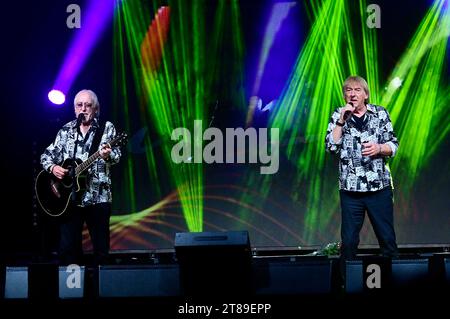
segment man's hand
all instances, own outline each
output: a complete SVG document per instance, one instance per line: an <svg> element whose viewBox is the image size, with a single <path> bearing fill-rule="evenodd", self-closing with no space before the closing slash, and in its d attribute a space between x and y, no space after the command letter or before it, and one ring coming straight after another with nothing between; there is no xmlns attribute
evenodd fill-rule
<svg viewBox="0 0 450 319"><path fill-rule="evenodd" d="M110 154L112 150L109 144L103 144L101 149L100 152L100 156L103 158L101 159L107 160L110 155Z"/></svg>
<svg viewBox="0 0 450 319"><path fill-rule="evenodd" d="M340 117L339 121L344 124L347 119L344 118L346 112L349 111L351 113L353 113L355 110L355 108L352 104L348 103L341 109L340 116Z"/></svg>
<svg viewBox="0 0 450 319"><path fill-rule="evenodd" d="M362 155L365 156L376 156L381 155L381 144L379 144L371 142L361 144L363 145Z"/></svg>
<svg viewBox="0 0 450 319"><path fill-rule="evenodd" d="M68 174L69 170L62 167L58 165L54 165L52 169L52 174L59 179L62 179Z"/></svg>

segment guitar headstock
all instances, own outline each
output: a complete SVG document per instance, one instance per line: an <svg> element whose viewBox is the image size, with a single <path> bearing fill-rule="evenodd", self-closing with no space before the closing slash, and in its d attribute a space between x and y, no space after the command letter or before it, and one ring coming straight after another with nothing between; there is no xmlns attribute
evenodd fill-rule
<svg viewBox="0 0 450 319"><path fill-rule="evenodd" d="M112 146L122 146L126 145L128 141L128 137L126 133L122 132L123 133L120 133L113 138L109 144L110 144L112 148Z"/></svg>

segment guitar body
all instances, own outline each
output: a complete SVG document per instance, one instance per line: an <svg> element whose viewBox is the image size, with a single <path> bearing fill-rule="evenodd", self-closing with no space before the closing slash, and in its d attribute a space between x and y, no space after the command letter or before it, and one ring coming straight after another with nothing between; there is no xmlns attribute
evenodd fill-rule
<svg viewBox="0 0 450 319"><path fill-rule="evenodd" d="M86 177L83 173L101 156L98 150L83 162L78 159L75 161L71 159L66 159L61 166L69 170L69 174L65 178L61 180L57 178L52 174L44 170L39 173L36 179L35 190L38 201L43 210L50 216L61 216L66 211L71 199L73 182L75 184L76 198L78 200L86 185ZM116 146L121 146L125 144L127 140L127 135L124 133L120 133L107 144L111 147ZM72 178L72 172L75 171L75 179ZM83 188L80 187L81 184Z"/></svg>
<svg viewBox="0 0 450 319"><path fill-rule="evenodd" d="M64 168L69 169L69 173L65 178L61 180L57 178L52 174L44 170L41 171L37 177L35 185L36 196L40 205L45 212L51 216L57 217L62 215L66 211L70 201L72 193L72 187L73 183L71 175L72 170L80 164L81 160L74 161L71 159L66 159L61 166ZM80 191L80 182L81 176L75 176L75 189L78 194Z"/></svg>

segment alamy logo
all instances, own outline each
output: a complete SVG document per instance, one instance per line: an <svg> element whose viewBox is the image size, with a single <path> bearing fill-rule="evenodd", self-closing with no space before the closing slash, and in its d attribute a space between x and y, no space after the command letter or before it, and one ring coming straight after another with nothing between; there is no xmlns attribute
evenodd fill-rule
<svg viewBox="0 0 450 319"><path fill-rule="evenodd" d="M366 23L368 28L381 28L381 10L379 5L375 4L371 4L367 6L367 12L369 15L367 18Z"/></svg>
<svg viewBox="0 0 450 319"><path fill-rule="evenodd" d="M71 289L76 288L81 288L81 269L79 265L75 264L71 264L67 266L66 271L68 273L70 273L67 278L66 281L66 286Z"/></svg>
<svg viewBox="0 0 450 319"><path fill-rule="evenodd" d="M375 264L368 264L366 272L371 274L367 276L366 283L366 284L369 289L377 288L381 288L381 269L379 265Z"/></svg>
<svg viewBox="0 0 450 319"><path fill-rule="evenodd" d="M67 6L66 11L68 13L72 13L67 17L66 21L66 24L69 29L77 28L81 28L81 9L79 5L75 4L71 4Z"/></svg>
<svg viewBox="0 0 450 319"><path fill-rule="evenodd" d="M269 144L268 128L260 128L257 130L252 127L246 129L240 128L226 128L225 135L217 128L212 127L208 128L203 132L201 120L195 120L193 134L186 128L181 127L174 129L171 135L171 139L178 142L172 147L171 154L172 161L177 164L182 163L219 163L246 163L246 154L248 154L248 163L259 163L268 165L260 167L260 174L273 174L277 172L279 168L279 128L270 128L270 142ZM203 148L203 141L210 141Z"/></svg>

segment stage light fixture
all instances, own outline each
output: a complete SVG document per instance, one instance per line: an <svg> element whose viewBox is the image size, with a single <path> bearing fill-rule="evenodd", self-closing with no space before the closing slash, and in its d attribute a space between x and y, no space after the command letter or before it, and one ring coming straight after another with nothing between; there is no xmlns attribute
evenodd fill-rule
<svg viewBox="0 0 450 319"><path fill-rule="evenodd" d="M48 93L48 97L50 101L54 104L59 105L63 104L65 101L65 94L59 90L53 89Z"/></svg>

